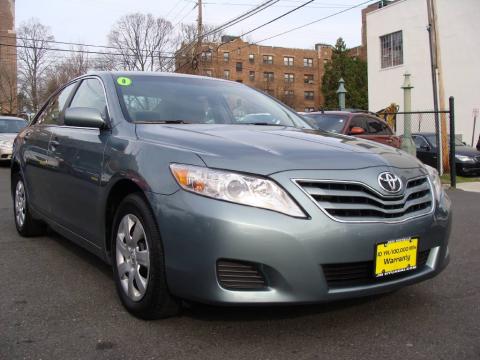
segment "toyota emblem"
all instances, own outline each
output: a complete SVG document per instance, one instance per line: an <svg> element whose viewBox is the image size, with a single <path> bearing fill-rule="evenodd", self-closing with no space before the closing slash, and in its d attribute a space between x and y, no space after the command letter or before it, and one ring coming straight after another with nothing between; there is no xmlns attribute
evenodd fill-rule
<svg viewBox="0 0 480 360"><path fill-rule="evenodd" d="M402 182L400 178L396 175L390 172L384 172L379 174L378 178L378 182L381 188L390 193L395 193L399 192L402 188Z"/></svg>

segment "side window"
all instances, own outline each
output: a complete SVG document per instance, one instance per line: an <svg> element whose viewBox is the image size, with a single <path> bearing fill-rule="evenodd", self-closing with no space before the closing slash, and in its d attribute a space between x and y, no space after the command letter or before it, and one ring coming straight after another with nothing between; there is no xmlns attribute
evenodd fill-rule
<svg viewBox="0 0 480 360"><path fill-rule="evenodd" d="M371 135L392 135L391 131L385 123L379 120L371 118L368 118L367 121L368 126L368 130L367 132Z"/></svg>
<svg viewBox="0 0 480 360"><path fill-rule="evenodd" d="M83 80L80 86L76 92L70 105L70 107L83 107L98 109L105 118L107 114L106 106L107 106L105 97L103 87L99 80L95 79L87 79Z"/></svg>
<svg viewBox="0 0 480 360"><path fill-rule="evenodd" d="M423 137L419 136L413 136L413 138L416 148L419 149L423 146L425 147L429 145L427 144L426 140Z"/></svg>
<svg viewBox="0 0 480 360"><path fill-rule="evenodd" d="M365 120L363 117L359 116L356 116L352 118L349 124L349 133L353 127L359 127L365 130L366 133L367 131Z"/></svg>
<svg viewBox="0 0 480 360"><path fill-rule="evenodd" d="M69 85L62 90L55 97L51 98L48 105L44 109L37 119L36 124L49 124L58 125L60 122L60 114L64 107L72 91L76 85L75 83Z"/></svg>

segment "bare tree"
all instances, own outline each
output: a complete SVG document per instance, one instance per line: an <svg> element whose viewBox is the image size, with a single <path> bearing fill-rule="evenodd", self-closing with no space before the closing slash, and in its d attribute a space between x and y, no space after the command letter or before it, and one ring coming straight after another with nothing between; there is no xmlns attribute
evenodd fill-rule
<svg viewBox="0 0 480 360"><path fill-rule="evenodd" d="M37 19L32 19L20 25L17 31L18 61L19 59L19 80L20 90L24 93L28 110L37 112L44 96L45 74L51 63L48 53L49 42L55 38L51 35L49 28L43 25Z"/></svg>
<svg viewBox="0 0 480 360"><path fill-rule="evenodd" d="M6 66L0 66L0 114L15 114L16 112L17 95L16 91L17 87L17 80L14 72L9 70Z"/></svg>
<svg viewBox="0 0 480 360"><path fill-rule="evenodd" d="M177 45L186 44L191 44L196 42L198 38L198 28L196 24L192 23L193 24L182 24L179 36L178 35ZM213 32L215 26L207 24L203 24L202 34L204 34L201 39L203 43L220 43L221 38L224 34L223 31Z"/></svg>
<svg viewBox="0 0 480 360"><path fill-rule="evenodd" d="M79 47L71 50L76 51L74 52L63 60L57 62L48 69L47 73L46 92L50 94L64 84L74 78L84 74L92 67L92 63L84 51L83 47Z"/></svg>
<svg viewBox="0 0 480 360"><path fill-rule="evenodd" d="M114 68L128 70L151 71L163 71L169 58L164 55L171 47L173 40L172 24L168 21L162 18L156 18L151 14L134 13L122 17L113 27L108 36L109 45L117 48L112 51L112 55L108 56L109 63L114 64Z"/></svg>

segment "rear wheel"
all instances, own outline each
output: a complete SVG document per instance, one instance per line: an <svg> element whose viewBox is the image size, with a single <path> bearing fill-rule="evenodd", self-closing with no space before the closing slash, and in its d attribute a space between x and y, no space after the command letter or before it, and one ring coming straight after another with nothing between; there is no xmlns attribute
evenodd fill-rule
<svg viewBox="0 0 480 360"><path fill-rule="evenodd" d="M126 197L121 203L115 215L112 234L112 244L113 270L117 291L123 304L127 310L136 316L145 319L155 319L169 317L177 314L180 308L179 303L169 292L166 281L163 249L157 225L150 209L141 195L133 194Z"/></svg>
<svg viewBox="0 0 480 360"><path fill-rule="evenodd" d="M23 179L19 173L13 175L12 179L13 185L14 215L16 228L19 234L26 237L37 236L44 234L46 226L42 221L33 218L29 209L28 199Z"/></svg>

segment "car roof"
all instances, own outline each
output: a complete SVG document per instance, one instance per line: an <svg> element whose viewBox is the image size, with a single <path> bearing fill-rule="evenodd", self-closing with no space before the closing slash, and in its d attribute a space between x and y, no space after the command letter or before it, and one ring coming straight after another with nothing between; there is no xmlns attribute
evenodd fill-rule
<svg viewBox="0 0 480 360"><path fill-rule="evenodd" d="M126 76L124 77L132 76L155 77L172 77L181 78L202 79L214 81L221 82L235 83L241 85L240 83L233 81L205 76L186 74L177 73L169 72L159 72L137 71L89 71L89 72L75 79L80 79L87 76L94 76L105 77L110 76L115 77L119 77Z"/></svg>
<svg viewBox="0 0 480 360"><path fill-rule="evenodd" d="M9 116L0 116L0 120L18 120L27 121L24 119L19 117Z"/></svg>

